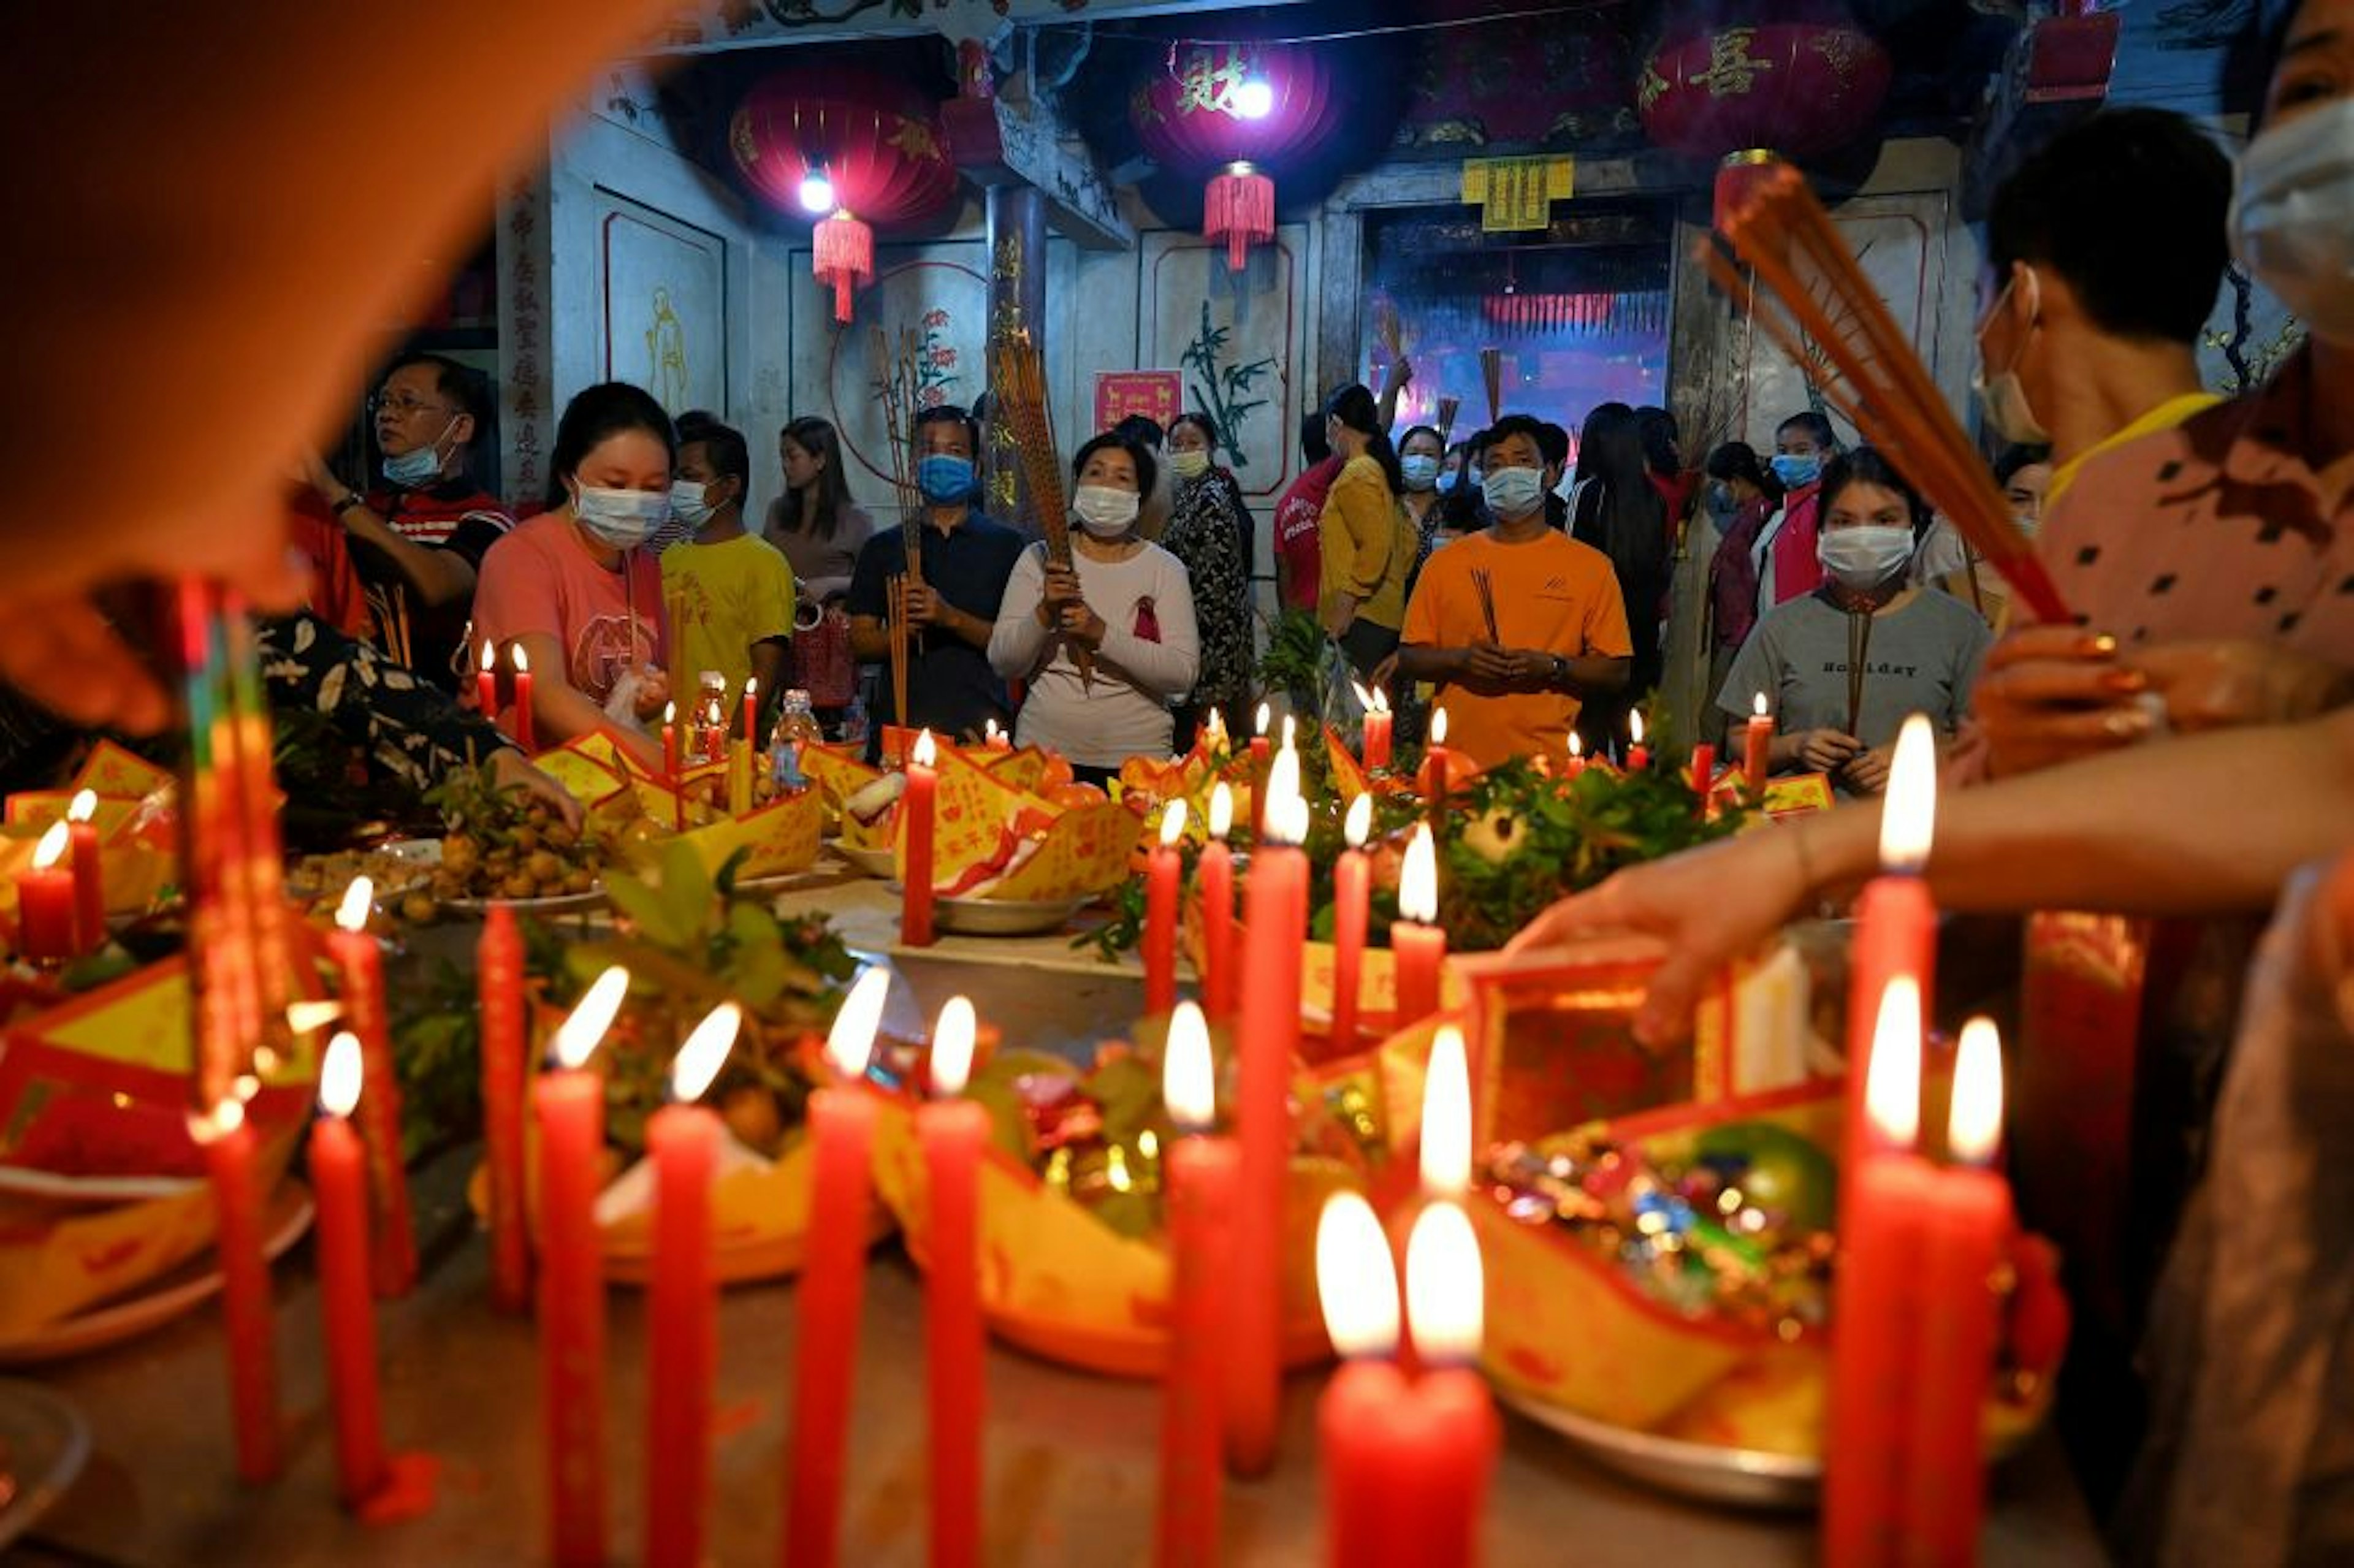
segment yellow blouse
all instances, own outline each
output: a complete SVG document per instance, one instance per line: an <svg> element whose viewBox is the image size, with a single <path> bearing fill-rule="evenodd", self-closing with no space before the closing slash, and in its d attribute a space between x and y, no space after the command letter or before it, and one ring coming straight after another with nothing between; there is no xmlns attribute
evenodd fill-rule
<svg viewBox="0 0 2354 1568"><path fill-rule="evenodd" d="M1332 483L1320 519L1320 607L1329 612L1338 596L1345 592L1358 599L1358 615L1378 626L1395 630L1404 621L1405 584L1416 553L1413 531L1378 462L1366 454L1349 460Z"/></svg>

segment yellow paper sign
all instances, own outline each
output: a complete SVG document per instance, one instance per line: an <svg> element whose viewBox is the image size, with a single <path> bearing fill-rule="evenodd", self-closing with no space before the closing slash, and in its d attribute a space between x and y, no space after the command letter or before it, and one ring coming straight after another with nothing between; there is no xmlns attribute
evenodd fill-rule
<svg viewBox="0 0 2354 1568"><path fill-rule="evenodd" d="M1011 901L1038 901L1090 896L1117 885L1129 875L1129 858L1137 840L1137 818L1122 805L1108 804L1073 808L1054 821L1037 853L988 891L988 897Z"/></svg>
<svg viewBox="0 0 2354 1568"><path fill-rule="evenodd" d="M1565 154L1519 157L1467 160L1462 167L1461 198L1465 204L1483 207L1482 228L1486 232L1508 232L1543 229L1549 225L1551 202L1573 197L1575 191L1575 160Z"/></svg>

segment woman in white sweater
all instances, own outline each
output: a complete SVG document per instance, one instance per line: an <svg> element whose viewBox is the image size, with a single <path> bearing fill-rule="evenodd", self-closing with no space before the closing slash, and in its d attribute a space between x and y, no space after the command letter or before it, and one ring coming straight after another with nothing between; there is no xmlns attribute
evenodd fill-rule
<svg viewBox="0 0 2354 1568"><path fill-rule="evenodd" d="M1198 669L1198 637L1192 590L1182 564L1138 532L1140 496L1151 493L1156 475L1150 454L1112 432L1086 442L1073 460L1073 563L1067 567L1050 565L1043 544L1023 551L1011 575L988 651L991 664L1002 678L1028 683L1016 725L1016 741L1055 750L1069 759L1081 781L1107 782L1130 756L1167 757L1173 738L1172 703L1190 692ZM1091 675L1083 673L1074 656L1083 651L1093 659Z"/></svg>

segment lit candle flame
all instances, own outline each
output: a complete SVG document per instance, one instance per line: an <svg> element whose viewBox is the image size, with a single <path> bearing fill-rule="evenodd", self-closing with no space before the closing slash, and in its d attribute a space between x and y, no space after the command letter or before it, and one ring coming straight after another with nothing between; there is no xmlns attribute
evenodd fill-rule
<svg viewBox="0 0 2354 1568"><path fill-rule="evenodd" d="M1425 1193L1433 1197L1452 1197L1469 1187L1471 1172L1471 1123L1466 1044L1460 1029L1449 1023L1437 1029L1428 1060L1424 1092L1418 1167Z"/></svg>
<svg viewBox="0 0 2354 1568"><path fill-rule="evenodd" d="M1209 714L1205 727L1208 738L1217 747L1224 747L1228 740L1228 728L1220 710L1213 708Z"/></svg>
<svg viewBox="0 0 2354 1568"><path fill-rule="evenodd" d="M676 705L674 701L666 702L663 715L663 723L666 727L674 726L676 717Z"/></svg>
<svg viewBox="0 0 2354 1568"><path fill-rule="evenodd" d="M1288 749L1296 747L1297 722L1295 715L1286 715L1282 720L1281 736L1281 747Z"/></svg>
<svg viewBox="0 0 2354 1568"><path fill-rule="evenodd" d="M191 1111L187 1113L187 1127L192 1137L199 1145L206 1145L236 1131L244 1125L246 1115L244 1102L231 1096L217 1102L208 1116Z"/></svg>
<svg viewBox="0 0 2354 1568"><path fill-rule="evenodd" d="M1936 800L1935 730L1925 715L1914 714L1905 720L1896 744L1885 793L1880 835L1880 862L1884 872L1917 874L1925 867L1931 849Z"/></svg>
<svg viewBox="0 0 2354 1568"><path fill-rule="evenodd" d="M1921 1070L1921 994L1917 980L1907 974L1892 977L1882 993L1866 1070L1866 1115L1882 1137L1895 1147L1910 1149L1918 1135Z"/></svg>
<svg viewBox="0 0 2354 1568"><path fill-rule="evenodd" d="M1394 1351L1399 1337L1400 1322L1396 1279L1384 1234L1370 1204L1358 1193L1342 1190L1328 1198L1319 1220L1316 1248L1319 1295L1327 1332L1336 1351L1348 1359L1385 1356Z"/></svg>
<svg viewBox="0 0 2354 1568"><path fill-rule="evenodd" d="M1477 1239L1464 1210L1450 1202L1426 1205L1416 1218L1408 1240L1405 1268L1407 1312L1417 1353L1429 1365L1469 1365L1479 1360L1484 1323L1484 1271Z"/></svg>
<svg viewBox="0 0 2354 1568"><path fill-rule="evenodd" d="M1348 847L1352 850L1363 850L1370 834L1373 810L1373 798L1369 791L1357 796L1352 802L1344 817L1344 837Z"/></svg>
<svg viewBox="0 0 2354 1568"><path fill-rule="evenodd" d="M1374 694L1363 684L1352 678L1351 684L1361 708L1366 711L1372 711L1374 701Z"/></svg>
<svg viewBox="0 0 2354 1568"><path fill-rule="evenodd" d="M1437 920L1438 897L1435 844L1426 821L1417 823L1405 853L1401 872L1397 904L1401 917L1427 926Z"/></svg>
<svg viewBox="0 0 2354 1568"><path fill-rule="evenodd" d="M1428 726L1429 744L1433 746L1443 746L1447 733L1447 714L1443 705L1434 708Z"/></svg>
<svg viewBox="0 0 2354 1568"><path fill-rule="evenodd" d="M1265 813L1265 840L1270 844L1297 846L1306 840L1309 810L1300 792L1299 754L1288 744L1277 753L1269 768L1267 783L1267 800Z"/></svg>
<svg viewBox="0 0 2354 1568"><path fill-rule="evenodd" d="M1255 732L1257 736L1264 737L1267 736L1271 722L1271 708L1267 703L1262 702L1257 707L1256 714L1256 726Z"/></svg>
<svg viewBox="0 0 2354 1568"><path fill-rule="evenodd" d="M67 821L73 823L93 821L99 799L93 789L86 788L80 790L73 796L67 811Z"/></svg>
<svg viewBox="0 0 2354 1568"><path fill-rule="evenodd" d="M67 821L61 820L53 823L38 842L32 861L33 870L43 871L52 869L65 854L70 840L70 827Z"/></svg>
<svg viewBox="0 0 2354 1568"><path fill-rule="evenodd" d="M1173 848L1182 837L1189 818L1185 802L1181 800L1172 800L1167 803L1162 814L1160 831L1160 843L1164 848Z"/></svg>
<svg viewBox="0 0 2354 1568"><path fill-rule="evenodd" d="M601 973L557 1031L552 1049L556 1065L569 1072L582 1067L604 1038L626 996L631 978L626 967L615 964Z"/></svg>
<svg viewBox="0 0 2354 1568"><path fill-rule="evenodd" d="M937 743L930 729L927 728L921 731L910 752L910 760L914 765L927 768L934 766L937 758Z"/></svg>
<svg viewBox="0 0 2354 1568"><path fill-rule="evenodd" d="M1755 694L1753 703L1753 713L1755 716L1762 718L1767 716L1769 710L1766 695L1762 691Z"/></svg>
<svg viewBox="0 0 2354 1568"><path fill-rule="evenodd" d="M319 1107L327 1114L338 1118L349 1118L355 1107L363 1088L364 1068L361 1044L356 1035L345 1030L334 1035L323 1058L318 1097Z"/></svg>
<svg viewBox="0 0 2354 1568"><path fill-rule="evenodd" d="M1639 711L1630 711L1628 717L1630 733L1632 744L1638 746L1643 745L1645 729L1642 715Z"/></svg>
<svg viewBox="0 0 2354 1568"><path fill-rule="evenodd" d="M1948 1126L1948 1151L1957 1162L1982 1167L1991 1163L1999 1142L2003 1116L2003 1077L1999 1031L1990 1019L1971 1017L1961 1033Z"/></svg>
<svg viewBox="0 0 2354 1568"><path fill-rule="evenodd" d="M1376 686L1372 692L1369 706L1372 712L1386 715L1390 710L1384 689Z"/></svg>
<svg viewBox="0 0 2354 1568"><path fill-rule="evenodd" d="M495 670L495 645L490 639L486 638L482 642L479 662L480 671L488 674Z"/></svg>
<svg viewBox="0 0 2354 1568"><path fill-rule="evenodd" d="M513 647L513 662L515 673L519 675L529 673L529 665L526 652L523 645L519 642Z"/></svg>
<svg viewBox="0 0 2354 1568"><path fill-rule="evenodd" d="M1202 1009L1191 1000L1179 1002L1172 1014L1163 1062L1163 1096L1172 1119L1182 1132L1196 1133L1207 1130L1215 1121L1215 1085L1209 1034Z"/></svg>
<svg viewBox="0 0 2354 1568"><path fill-rule="evenodd" d="M738 1037L742 1022L742 1008L730 1001L716 1005L691 1032L673 1060L671 1076L671 1098L683 1105L699 1099L716 1077Z"/></svg>
<svg viewBox="0 0 2354 1568"><path fill-rule="evenodd" d="M348 885L337 910L334 923L344 931L355 933L365 929L371 911L373 901L373 881L366 874L355 876Z"/></svg>
<svg viewBox="0 0 2354 1568"><path fill-rule="evenodd" d="M863 1078L867 1069L889 989L890 972L880 967L870 967L862 971L841 1004L829 1034L824 1054L835 1072L845 1078Z"/></svg>
<svg viewBox="0 0 2354 1568"><path fill-rule="evenodd" d="M1569 734L1568 744L1569 756L1574 759L1581 758L1583 748L1582 736L1578 732L1573 731Z"/></svg>
<svg viewBox="0 0 2354 1568"><path fill-rule="evenodd" d="M953 996L943 1005L935 1025L929 1058L931 1093L937 1098L952 1098L962 1094L970 1079L977 1033L977 1014L972 1002L963 995Z"/></svg>
<svg viewBox="0 0 2354 1568"><path fill-rule="evenodd" d="M1224 841L1231 831L1234 814L1233 790L1222 780L1214 785L1210 797L1208 814L1209 832L1214 839Z"/></svg>
<svg viewBox="0 0 2354 1568"><path fill-rule="evenodd" d="M984 733L984 742L992 745L1000 738L1002 733L998 722L991 718L985 721Z"/></svg>

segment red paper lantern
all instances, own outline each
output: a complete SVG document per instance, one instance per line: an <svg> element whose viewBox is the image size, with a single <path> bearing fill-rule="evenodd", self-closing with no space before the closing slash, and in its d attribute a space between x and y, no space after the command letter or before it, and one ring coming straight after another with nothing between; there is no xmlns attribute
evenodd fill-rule
<svg viewBox="0 0 2354 1568"><path fill-rule="evenodd" d="M830 194L831 210L813 228L813 273L834 291L836 321L851 321L853 291L873 280L874 228L914 223L937 215L954 196L959 179L930 103L901 82L854 69L791 67L769 74L748 92L731 122L729 142L737 164L758 193L780 209L816 217L828 208L811 200L821 179Z"/></svg>
<svg viewBox="0 0 2354 1568"><path fill-rule="evenodd" d="M1893 68L1887 53L1873 38L1833 12L1814 19L1734 24L1696 18L1670 22L1638 77L1638 104L1647 133L1660 146L1691 157L1726 160L1732 177L1720 183L1720 204L1744 187L1741 175L1755 164L1734 162L1728 155L1763 149L1795 158L1830 150L1865 132L1885 98Z"/></svg>
<svg viewBox="0 0 2354 1568"><path fill-rule="evenodd" d="M1250 244L1274 238L1275 186L1267 166L1316 147L1337 127L1341 112L1327 73L1314 54L1303 48L1269 45L1211 44L1185 46L1173 51L1166 66L1131 96L1130 118L1145 151L1164 166L1181 173L1206 176L1204 238L1227 239L1230 270L1243 269Z"/></svg>

